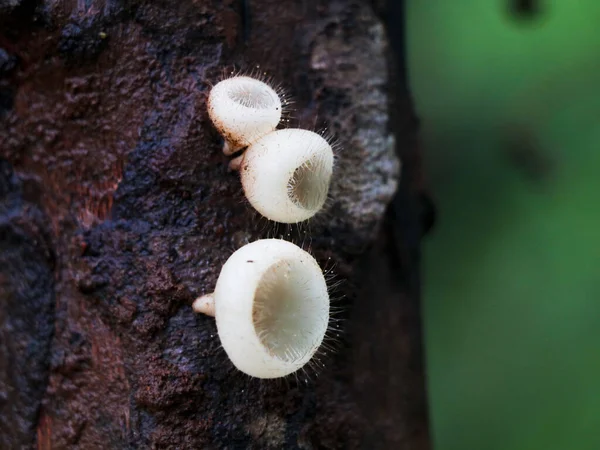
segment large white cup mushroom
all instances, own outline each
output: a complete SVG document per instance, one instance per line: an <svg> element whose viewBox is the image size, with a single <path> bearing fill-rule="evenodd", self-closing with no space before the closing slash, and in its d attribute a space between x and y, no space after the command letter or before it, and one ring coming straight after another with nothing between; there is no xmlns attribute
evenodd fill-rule
<svg viewBox="0 0 600 450"><path fill-rule="evenodd" d="M251 376L261 378L271 378L282 377L297 371L310 361L321 345L328 327L330 303L326 281L319 265L311 255L294 244L279 239L264 239L245 245L232 254L221 270L214 293L201 297L194 302L193 307L195 311L215 316L219 337L228 357L238 369Z"/></svg>

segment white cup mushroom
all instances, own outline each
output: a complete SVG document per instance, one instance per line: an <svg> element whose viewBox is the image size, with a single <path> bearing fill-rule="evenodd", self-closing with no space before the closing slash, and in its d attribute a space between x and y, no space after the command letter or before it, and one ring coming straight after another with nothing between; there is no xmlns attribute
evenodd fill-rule
<svg viewBox="0 0 600 450"><path fill-rule="evenodd" d="M282 113L282 102L277 92L265 82L246 76L235 76L219 82L211 89L208 100L208 113L213 123L225 141L223 150L225 154L229 155L249 145L261 137L275 130L281 119Z"/></svg>
<svg viewBox="0 0 600 450"><path fill-rule="evenodd" d="M273 378L282 377L297 371L310 361L321 345L328 327L330 303L327 285L321 269L315 259L307 252L289 242L276 239L264 239L245 245L232 254L221 270L214 293L201 297L194 302L193 309L197 312L215 316L218 332L222 345L233 364L241 371L251 376L261 378Z"/></svg>
<svg viewBox="0 0 600 450"><path fill-rule="evenodd" d="M289 128L275 131L264 136L249 146L243 155L232 161L232 168L239 170L242 183L246 197L255 209L266 218L280 223L298 223L311 218L322 209L327 199L333 169L334 157L332 146L320 135L309 130Z"/></svg>

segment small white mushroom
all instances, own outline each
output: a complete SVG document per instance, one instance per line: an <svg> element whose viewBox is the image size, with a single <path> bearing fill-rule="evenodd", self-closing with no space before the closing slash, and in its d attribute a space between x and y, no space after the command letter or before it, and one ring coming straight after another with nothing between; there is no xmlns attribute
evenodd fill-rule
<svg viewBox="0 0 600 450"><path fill-rule="evenodd" d="M328 328L330 304L326 281L316 260L308 253L292 243L276 239L264 239L245 245L232 254L221 270L214 293L201 297L194 302L193 309L198 312L215 316L219 336L224 349L235 366L244 373L259 378L273 378L286 376L302 368L313 356L320 346Z"/></svg>
<svg viewBox="0 0 600 450"><path fill-rule="evenodd" d="M282 115L282 102L277 92L265 82L246 76L236 76L224 80L216 84L211 90L208 100L208 113L216 128L225 140L223 151L227 156L249 145L261 137L276 129Z"/></svg>
<svg viewBox="0 0 600 450"><path fill-rule="evenodd" d="M242 156L232 161L232 168L239 169L242 183L247 199L258 212L268 219L283 223L296 223L304 221L312 217L321 210L327 198L334 161L333 149L322 136L311 131L300 129L282 129L270 133L258 140L248 147Z"/></svg>

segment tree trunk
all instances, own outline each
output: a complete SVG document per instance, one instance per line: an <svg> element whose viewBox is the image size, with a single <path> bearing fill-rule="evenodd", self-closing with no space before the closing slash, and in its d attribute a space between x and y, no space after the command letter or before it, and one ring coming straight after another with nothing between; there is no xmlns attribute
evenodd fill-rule
<svg viewBox="0 0 600 450"><path fill-rule="evenodd" d="M248 448L263 449L371 448L428 449L419 310L418 255L422 214L418 206L423 192L415 138L416 126L401 72L402 51L391 52L380 14L393 14L399 2L389 8L363 0L183 0L179 1L119 0L0 0L0 449ZM344 321L322 358L326 367L277 380L253 379L234 369L220 345L213 318L193 314L190 305L196 297L213 289L221 267L234 249L258 238L280 236L309 248L323 266L332 268L340 285L334 293ZM281 226L260 218L245 201L238 177L227 170L228 159L221 152L222 141L208 119L205 102L211 84L233 70L264 72L282 85L296 101L293 125L318 130L326 127L341 147L327 210L305 226ZM402 22L395 22L388 35L401 37ZM399 157L404 162L399 186Z"/></svg>

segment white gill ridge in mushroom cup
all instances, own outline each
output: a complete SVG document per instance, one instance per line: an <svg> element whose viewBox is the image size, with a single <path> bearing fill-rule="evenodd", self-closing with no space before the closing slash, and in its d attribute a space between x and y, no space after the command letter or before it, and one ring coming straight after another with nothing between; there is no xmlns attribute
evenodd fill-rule
<svg viewBox="0 0 600 450"><path fill-rule="evenodd" d="M236 76L219 82L211 90L208 100L208 113L214 125L225 140L224 153L229 155L247 146L276 128L280 121L282 113L282 102L276 91L267 84L257 79L246 76Z"/></svg>
<svg viewBox="0 0 600 450"><path fill-rule="evenodd" d="M328 327L330 302L325 279L317 262L310 254L290 242L276 239L263 239L246 245L233 253L222 268L214 294L215 316L219 336L224 349L235 366L244 373L259 378L273 378L282 377L297 371L310 360L321 345Z"/></svg>
<svg viewBox="0 0 600 450"><path fill-rule="evenodd" d="M334 162L334 155L331 145L320 135L309 130L289 128L275 131L266 135L248 147L244 154L240 170L241 181L247 198L254 208L267 219L282 223L297 223L309 219L321 210L327 199Z"/></svg>

